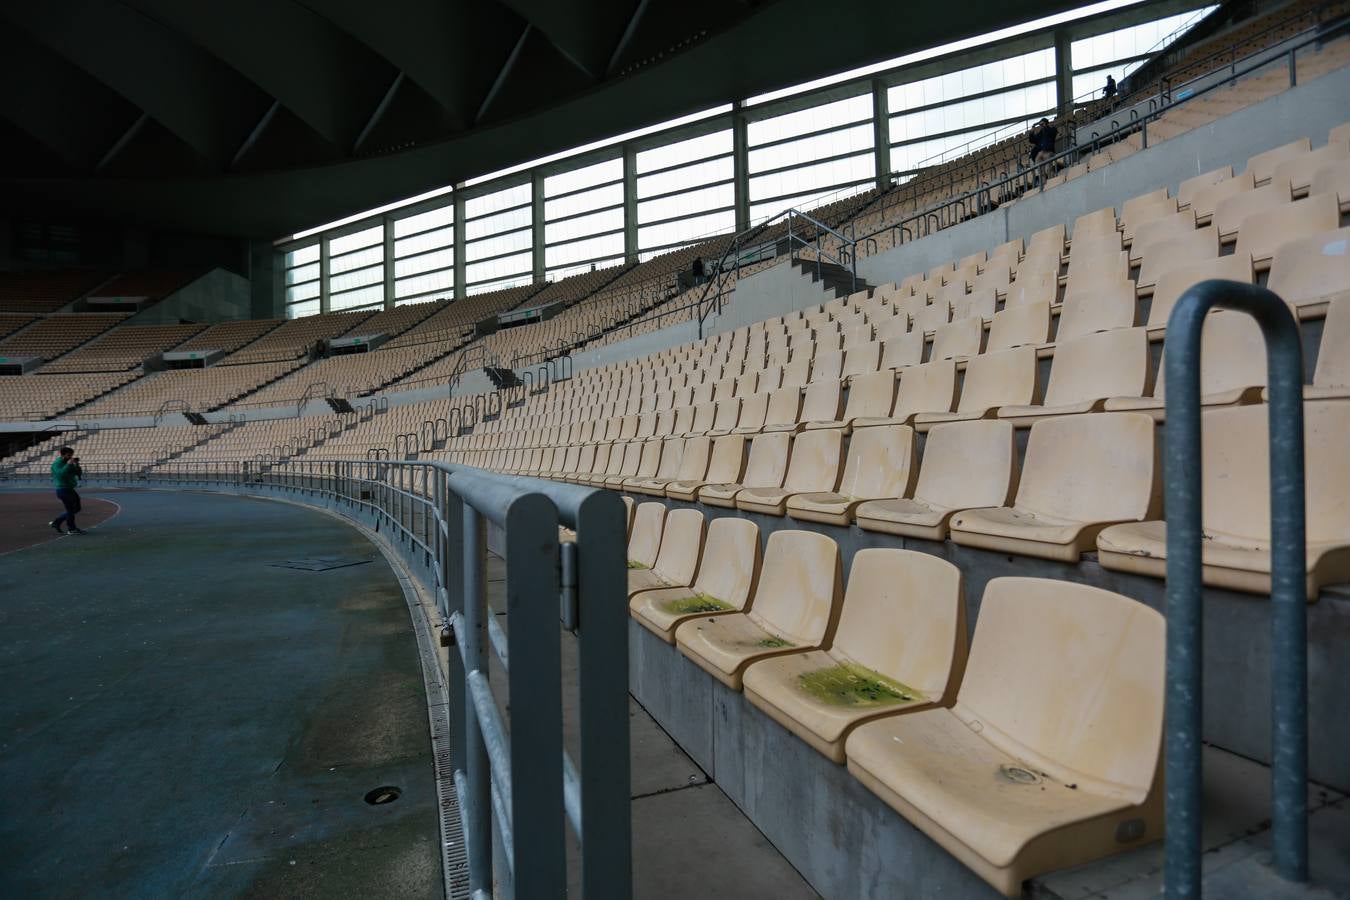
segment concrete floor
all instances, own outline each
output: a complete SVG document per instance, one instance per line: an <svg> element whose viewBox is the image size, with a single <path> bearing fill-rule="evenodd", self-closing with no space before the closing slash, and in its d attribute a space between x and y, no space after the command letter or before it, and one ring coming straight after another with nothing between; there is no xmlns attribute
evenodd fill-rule
<svg viewBox="0 0 1350 900"><path fill-rule="evenodd" d="M416 647L404 599L391 568L363 536L325 515L282 504L207 495L117 492L122 513L86 538L54 541L9 554L0 565L0 847L0 897L437 897L442 895L436 812L425 702ZM273 567L270 562L325 555L357 557L363 564L320 572ZM387 805L367 805L364 794L384 784L401 788L401 798Z"/></svg>

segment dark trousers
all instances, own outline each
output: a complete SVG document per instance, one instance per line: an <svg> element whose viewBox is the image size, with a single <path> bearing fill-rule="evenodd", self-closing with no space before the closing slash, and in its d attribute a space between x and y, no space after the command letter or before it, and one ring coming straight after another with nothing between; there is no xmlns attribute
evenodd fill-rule
<svg viewBox="0 0 1350 900"><path fill-rule="evenodd" d="M71 530L78 530L75 517L82 507L81 500L76 490L72 488L60 488L56 490L56 494L63 504L66 512L54 520L58 527L60 523L65 522Z"/></svg>

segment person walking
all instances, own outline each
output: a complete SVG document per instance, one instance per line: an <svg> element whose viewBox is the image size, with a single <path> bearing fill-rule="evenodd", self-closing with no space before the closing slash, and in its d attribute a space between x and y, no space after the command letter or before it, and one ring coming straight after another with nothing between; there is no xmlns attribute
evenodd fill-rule
<svg viewBox="0 0 1350 900"><path fill-rule="evenodd" d="M77 527L75 515L83 508L76 488L82 475L82 469L72 448L66 446L59 449L59 455L51 464L51 475L56 494L64 506L66 512L49 522L49 526L61 533L65 533L61 527L63 523L68 526L70 534L82 535L86 533Z"/></svg>

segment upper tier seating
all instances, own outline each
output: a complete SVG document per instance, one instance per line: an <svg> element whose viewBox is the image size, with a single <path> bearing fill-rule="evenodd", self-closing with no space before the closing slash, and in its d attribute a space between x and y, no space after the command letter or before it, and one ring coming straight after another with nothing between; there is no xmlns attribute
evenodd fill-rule
<svg viewBox="0 0 1350 900"><path fill-rule="evenodd" d="M116 325L126 318L125 314L80 314L51 316L42 319L20 332L0 342L0 355L20 357L30 356L45 359L53 359L75 348Z"/></svg>
<svg viewBox="0 0 1350 900"><path fill-rule="evenodd" d="M122 371L139 366L147 359L161 352L170 350L204 329L203 325L128 325L112 330L88 344L46 365L43 372L77 372Z"/></svg>
<svg viewBox="0 0 1350 900"><path fill-rule="evenodd" d="M53 312L85 295L109 278L109 273L93 271L59 271L55 272L10 272L0 273L0 311L40 314Z"/></svg>

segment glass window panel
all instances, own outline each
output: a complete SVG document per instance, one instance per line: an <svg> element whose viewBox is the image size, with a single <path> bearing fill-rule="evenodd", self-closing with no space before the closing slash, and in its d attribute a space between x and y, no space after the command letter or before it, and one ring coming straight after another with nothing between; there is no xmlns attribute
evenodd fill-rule
<svg viewBox="0 0 1350 900"><path fill-rule="evenodd" d="M483 280L502 278L524 274L528 276L532 271L532 251L493 259L483 262L466 264L465 278L467 283L475 283Z"/></svg>
<svg viewBox="0 0 1350 900"><path fill-rule="evenodd" d="M1028 87L1016 88L987 97L961 101L919 112L892 116L890 135L894 142L911 141L938 134L972 129L1009 118L1022 117L1052 109L1056 103L1056 91L1054 82L1044 82Z"/></svg>
<svg viewBox="0 0 1350 900"><path fill-rule="evenodd" d="M527 181L519 185L479 196L465 199L465 218L472 218L522 205L528 205L532 198L531 183Z"/></svg>
<svg viewBox="0 0 1350 900"><path fill-rule="evenodd" d="M893 171L903 172L934 165L945 160L961 156L1020 132L1028 131L1039 116L1034 116L1022 122L1009 125L996 131L981 129L899 146L893 146L891 150L891 166Z"/></svg>
<svg viewBox="0 0 1350 900"><path fill-rule="evenodd" d="M378 224L371 227L355 233L331 239L329 243L329 250L330 256L337 256L361 248L382 243L383 239L383 226Z"/></svg>
<svg viewBox="0 0 1350 900"><path fill-rule="evenodd" d="M636 172L639 174L721 154L733 153L733 135L731 129L727 129L701 136L641 151L636 154Z"/></svg>
<svg viewBox="0 0 1350 900"><path fill-rule="evenodd" d="M622 158L616 158L565 172L548 176L544 180L544 197L553 197L559 194L572 192L588 187L623 180L623 165Z"/></svg>
<svg viewBox="0 0 1350 900"><path fill-rule="evenodd" d="M383 284L374 284L339 293L330 293L329 304L330 311L347 310L367 304L383 304Z"/></svg>
<svg viewBox="0 0 1350 900"><path fill-rule="evenodd" d="M454 256L451 248L445 249L397 260L394 265L394 277L403 277L444 268L453 268L454 262Z"/></svg>
<svg viewBox="0 0 1350 900"><path fill-rule="evenodd" d="M383 258L383 245L376 245L365 249L339 256L335 255L329 258L329 276L349 270L382 262Z"/></svg>
<svg viewBox="0 0 1350 900"><path fill-rule="evenodd" d="M471 262L515 251L529 249L532 245L530 228L524 230L495 236L468 243L465 247L465 260Z"/></svg>
<svg viewBox="0 0 1350 900"><path fill-rule="evenodd" d="M453 292L454 280L453 268L441 271L415 275L412 277L400 278L395 281L395 297L400 298L435 291L441 291L447 293Z"/></svg>
<svg viewBox="0 0 1350 900"><path fill-rule="evenodd" d="M545 239L548 244L575 239L588 235L615 230L621 230L624 226L624 210L620 207L568 219L558 222L548 223L545 227Z"/></svg>
<svg viewBox="0 0 1350 900"><path fill-rule="evenodd" d="M320 263L316 262L288 269L285 275L286 284L291 285L319 278L320 272Z"/></svg>
<svg viewBox="0 0 1350 900"><path fill-rule="evenodd" d="M639 249L648 249L728 233L735 230L735 211L728 210L723 212L711 213L682 220L639 228L638 233Z"/></svg>
<svg viewBox="0 0 1350 900"><path fill-rule="evenodd" d="M776 215L790 208L796 208L808 211L813 207L826 202L832 202L842 197L872 189L874 185L871 181L843 189L831 188L778 199L759 204L752 204L750 208L750 217L752 222L758 222L765 218Z"/></svg>
<svg viewBox="0 0 1350 900"><path fill-rule="evenodd" d="M987 92L1012 85L1055 77L1054 48L1040 50L889 88L888 101L890 110L895 113L920 107L950 102L973 94Z"/></svg>
<svg viewBox="0 0 1350 900"><path fill-rule="evenodd" d="M545 219L550 220L614 206L621 206L623 202L623 184L619 183L605 186L545 202Z"/></svg>
<svg viewBox="0 0 1350 900"><path fill-rule="evenodd" d="M696 214L710 210L734 205L734 187L730 183L691 191L638 203L638 223L643 224L679 216Z"/></svg>
<svg viewBox="0 0 1350 900"><path fill-rule="evenodd" d="M320 303L318 299L314 299L289 305L286 308L286 316L291 319L308 316L315 315L320 312Z"/></svg>
<svg viewBox="0 0 1350 900"><path fill-rule="evenodd" d="M329 289L330 293L367 285L383 282L383 265L379 264L365 268L348 271L344 273L330 276L329 281Z"/></svg>
<svg viewBox="0 0 1350 900"><path fill-rule="evenodd" d="M529 226L532 220L531 207L528 206L465 222L465 240L472 241L473 239Z"/></svg>
<svg viewBox="0 0 1350 900"><path fill-rule="evenodd" d="M566 266L604 256L617 254L621 255L624 251L624 241L622 233L618 233L580 240L547 248L545 252L545 262L548 267Z"/></svg>
<svg viewBox="0 0 1350 900"><path fill-rule="evenodd" d="M781 140L840 125L870 119L872 112L872 102L870 93L857 96L762 120L747 123L747 138L750 146Z"/></svg>
<svg viewBox="0 0 1350 900"><path fill-rule="evenodd" d="M731 181L734 176L734 165L732 156L726 156L637 178L637 195L639 199L689 188L701 186L720 181Z"/></svg>
<svg viewBox="0 0 1350 900"><path fill-rule="evenodd" d="M429 211L393 221L394 236L397 238L424 231L441 226L453 226L454 220L454 209L452 204Z"/></svg>
<svg viewBox="0 0 1350 900"><path fill-rule="evenodd" d="M1143 55L1159 49L1173 41L1216 7L1210 6L1202 9L1171 16L1076 41L1071 44L1071 61L1075 70L1107 64L1127 57ZM1104 72L1101 81L1105 80Z"/></svg>
<svg viewBox="0 0 1350 900"><path fill-rule="evenodd" d="M320 260L320 247L318 243L285 253L285 266L291 267L316 262Z"/></svg>
<svg viewBox="0 0 1350 900"><path fill-rule="evenodd" d="M874 135L871 123L856 126L783 144L779 144L748 152L750 173L810 162L827 157L872 148Z"/></svg>
<svg viewBox="0 0 1350 900"><path fill-rule="evenodd" d="M305 299L318 297L321 292L320 283L317 281L307 283L286 289L286 299L288 303Z"/></svg>
<svg viewBox="0 0 1350 900"><path fill-rule="evenodd" d="M859 155L756 177L750 178L750 197L752 201L782 195L803 193L810 190L875 176L875 156L869 152Z"/></svg>
<svg viewBox="0 0 1350 900"><path fill-rule="evenodd" d="M413 237L396 240L394 247L394 257L401 257L417 253L421 253L434 249L453 245L454 232L453 228L444 228L439 230L424 232Z"/></svg>

